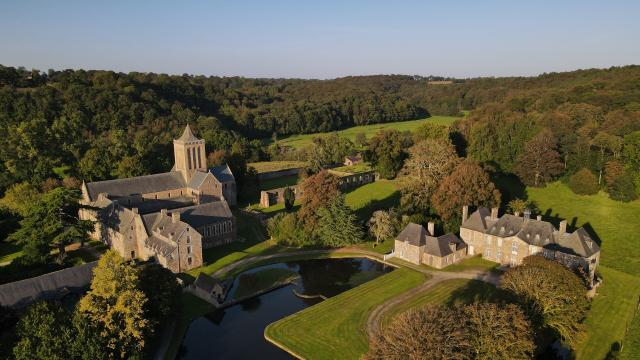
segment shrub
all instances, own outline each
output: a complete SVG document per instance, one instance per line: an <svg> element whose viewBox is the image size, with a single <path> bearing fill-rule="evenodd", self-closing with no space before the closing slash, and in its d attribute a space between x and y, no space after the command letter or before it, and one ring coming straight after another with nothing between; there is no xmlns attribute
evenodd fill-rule
<svg viewBox="0 0 640 360"><path fill-rule="evenodd" d="M592 172L585 168L583 168L577 172L570 177L569 182L569 186L574 193L582 195L592 195L598 192L599 188L596 176Z"/></svg>
<svg viewBox="0 0 640 360"><path fill-rule="evenodd" d="M616 200L620 201L627 202L637 199L638 196L635 189L635 185L632 177L628 174L624 174L614 180L609 189L609 194L610 198Z"/></svg>

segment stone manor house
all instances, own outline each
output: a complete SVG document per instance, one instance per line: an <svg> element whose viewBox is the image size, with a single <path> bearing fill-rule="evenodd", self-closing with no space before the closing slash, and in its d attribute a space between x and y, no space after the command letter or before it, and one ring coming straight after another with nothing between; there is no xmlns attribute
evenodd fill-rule
<svg viewBox="0 0 640 360"><path fill-rule="evenodd" d="M437 237L433 237L433 224L429 223L427 232L421 225L409 224L395 239L394 256L416 264L426 264L437 268L441 268L459 261L465 257L479 254L485 259L505 265L515 266L520 265L525 257L539 254L548 259L557 261L570 268L581 267L593 280L600 256L600 249L597 243L592 239L583 227L571 232L567 232L567 220L561 221L557 230L551 222L543 221L540 215L533 219L529 210L525 211L523 216L507 214L498 217L498 208L489 209L481 207L468 216L469 207L464 205L462 213L462 224L460 228L460 238L452 234Z"/></svg>
<svg viewBox="0 0 640 360"><path fill-rule="evenodd" d="M96 221L96 227L92 237L107 244L126 259L154 260L174 272L181 272L203 265L202 249L236 241L236 221L228 206L236 204L236 184L233 174L227 165L208 168L204 140L198 139L187 125L181 137L173 141L175 164L171 171L164 173L128 178L86 183L82 184L82 204L91 208L80 210L80 218Z"/></svg>

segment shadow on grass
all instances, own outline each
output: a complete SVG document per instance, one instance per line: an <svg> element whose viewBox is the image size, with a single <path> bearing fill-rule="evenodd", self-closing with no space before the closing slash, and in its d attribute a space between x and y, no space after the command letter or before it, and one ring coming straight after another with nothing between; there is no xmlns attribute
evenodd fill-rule
<svg viewBox="0 0 640 360"><path fill-rule="evenodd" d="M452 292L447 303L448 306L454 305L469 304L478 302L479 303L485 303L487 302L504 304L516 301L510 293L493 285L477 280L471 280L464 286L459 288Z"/></svg>
<svg viewBox="0 0 640 360"><path fill-rule="evenodd" d="M372 215L374 211L381 210L388 210L389 208L396 207L400 204L400 198L401 196L400 191L394 191L391 195L386 197L382 199L372 200L368 202L363 206L356 210L355 213L359 220L363 221L367 221Z"/></svg>
<svg viewBox="0 0 640 360"><path fill-rule="evenodd" d="M528 197L526 187L520 180L516 175L496 172L492 179L498 189L502 195L501 201L504 208L508 203L510 201L517 198L525 200L529 198Z"/></svg>
<svg viewBox="0 0 640 360"><path fill-rule="evenodd" d="M584 229L595 242L600 246L602 242L596 231L594 229L590 222L587 222L578 227L578 218L574 217L570 219L566 219L562 217L556 212L555 215L552 208L548 208L547 210L541 211L543 220L550 222L559 229L560 221L567 220L567 232L572 232L576 230L580 227L584 228Z"/></svg>

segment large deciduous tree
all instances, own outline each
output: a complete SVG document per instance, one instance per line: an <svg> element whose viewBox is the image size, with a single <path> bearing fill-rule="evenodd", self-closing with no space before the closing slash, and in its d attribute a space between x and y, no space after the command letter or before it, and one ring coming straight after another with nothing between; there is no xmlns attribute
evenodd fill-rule
<svg viewBox="0 0 640 360"><path fill-rule="evenodd" d="M394 217L388 212L383 210L376 210L372 215L368 222L370 234L375 238L377 245L381 240L385 240L391 238L394 234L396 226Z"/></svg>
<svg viewBox="0 0 640 360"><path fill-rule="evenodd" d="M568 184L570 188L574 193L584 195L592 195L597 193L599 189L598 180L594 174L590 170L583 168L571 176L569 180Z"/></svg>
<svg viewBox="0 0 640 360"><path fill-rule="evenodd" d="M319 209L327 206L331 200L335 198L339 192L338 187L338 178L324 170L305 179L300 186L302 193L300 200L301 207L298 213L299 220L302 222L307 233L311 233L317 224L318 217L317 213Z"/></svg>
<svg viewBox="0 0 640 360"><path fill-rule="evenodd" d="M69 316L60 308L49 304L45 302L38 302L30 307L23 315L17 325L17 334L18 340L13 349L13 354L16 360L29 360L33 359L44 360L65 360L69 358L69 353L68 348L73 339L69 326Z"/></svg>
<svg viewBox="0 0 640 360"><path fill-rule="evenodd" d="M574 346L583 327L582 324L589 306L586 294L586 290L583 280L570 270L555 261L547 260L541 256L530 256L525 259L522 265L511 268L504 275L501 283L501 287L513 293L533 325L537 330L548 331L570 345Z"/></svg>
<svg viewBox="0 0 640 360"><path fill-rule="evenodd" d="M437 190L432 197L433 206L436 211L444 221L450 223L448 228L453 229L457 225L460 218L459 213L461 208L466 205L491 207L500 205L501 194L491 180L488 173L476 162L472 160L465 160L455 167L452 173L443 180Z"/></svg>
<svg viewBox="0 0 640 360"><path fill-rule="evenodd" d="M383 178L390 179L395 177L402 166L406 155L405 150L408 146L407 141L407 137L397 130L380 130L375 136L370 139L368 152L372 163L376 170Z"/></svg>
<svg viewBox="0 0 640 360"><path fill-rule="evenodd" d="M402 172L402 199L404 204L410 204L415 211L423 211L429 208L431 204L431 198L433 194L442 180L451 173L459 161L454 148L450 143L442 140L434 139L427 139L416 144L409 149L409 157L405 162Z"/></svg>
<svg viewBox="0 0 640 360"><path fill-rule="evenodd" d="M564 166L560 155L557 150L557 145L552 132L548 129L544 129L525 144L524 151L519 155L516 167L516 173L526 185L538 187L544 185L562 173Z"/></svg>
<svg viewBox="0 0 640 360"><path fill-rule="evenodd" d="M365 359L375 360L398 359L427 359L442 360L447 359L460 360L473 359L473 347L468 328L465 323L463 315L457 308L451 308L440 306L429 306L421 308L410 310L397 316L387 328L371 342L369 351Z"/></svg>
<svg viewBox="0 0 640 360"><path fill-rule="evenodd" d="M127 263L115 251L109 250L102 256L95 269L90 291L79 302L78 311L89 320L92 325L105 340L108 351L115 357L126 358L141 352L145 344L145 336L149 329L149 321L145 316L145 308L148 300L144 292L138 289L139 279L139 270L132 265Z"/></svg>
<svg viewBox="0 0 640 360"><path fill-rule="evenodd" d="M517 305L509 304L504 306L488 303L477 303L466 306L463 310L473 348L473 359L491 360L532 359L535 349L533 329L522 310Z"/></svg>

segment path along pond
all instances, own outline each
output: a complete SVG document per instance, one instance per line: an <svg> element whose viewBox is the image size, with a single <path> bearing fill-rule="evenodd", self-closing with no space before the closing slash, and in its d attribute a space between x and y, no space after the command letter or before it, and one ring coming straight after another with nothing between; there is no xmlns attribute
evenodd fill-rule
<svg viewBox="0 0 640 360"><path fill-rule="evenodd" d="M295 294L314 295L322 295L328 298L360 285L393 270L394 268L366 258L342 258L338 259L328 259L306 260L280 263L256 267L242 274L255 273L271 268L282 268L299 274L299 278L292 284L253 298L225 309L215 311L194 320L190 325L185 335L178 358L181 359L291 359L290 355L265 340L263 333L267 325L289 315L316 304L323 300L319 297L301 298ZM232 297L238 277L229 293Z"/></svg>

